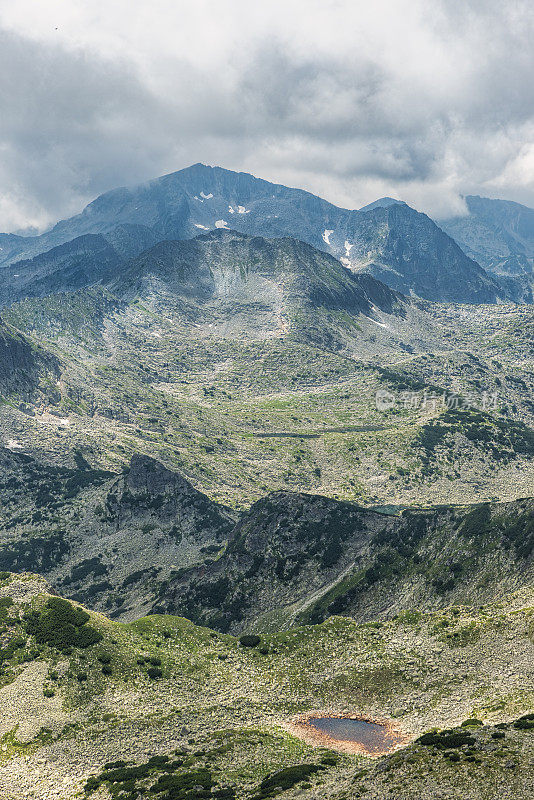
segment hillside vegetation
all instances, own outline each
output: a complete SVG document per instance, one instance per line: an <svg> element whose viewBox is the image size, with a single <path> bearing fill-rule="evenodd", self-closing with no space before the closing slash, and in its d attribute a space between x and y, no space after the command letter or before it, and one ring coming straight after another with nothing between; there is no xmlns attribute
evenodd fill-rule
<svg viewBox="0 0 534 800"><path fill-rule="evenodd" d="M5 798L74 798L79 791L89 797L131 797L148 785L163 797L204 797L206 787L222 793L218 797L252 798L269 795L276 786L290 799L305 785L308 797L377 797L391 789L403 798L430 796L438 790L448 797L476 798L512 797L511 791L525 790L531 780L534 733L528 718L517 723L532 708L533 612L531 592L508 597L506 603L490 604L473 613L458 606L427 614L414 610L389 621L362 625L336 616L321 625L301 627L289 632L262 635L258 646L246 647L232 636L219 634L176 617L152 616L127 624L116 623L49 595L43 581L31 575L3 575L0 589L2 616L2 704L0 776ZM287 731L293 716L313 709L348 710L374 718L392 718L412 743L396 753L376 760L315 749ZM452 733L468 719L479 719L486 727L471 722L455 740ZM434 728L453 730L440 736L417 738Z"/></svg>

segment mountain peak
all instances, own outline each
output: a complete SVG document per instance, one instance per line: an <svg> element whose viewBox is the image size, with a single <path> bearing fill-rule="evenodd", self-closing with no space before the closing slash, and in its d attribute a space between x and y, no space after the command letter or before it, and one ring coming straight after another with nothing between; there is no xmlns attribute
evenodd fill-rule
<svg viewBox="0 0 534 800"><path fill-rule="evenodd" d="M483 266L505 289L508 296L517 302L532 302L532 290L534 286L534 209L513 201L487 198L476 195L470 195L465 198L468 214L444 220L441 224L448 234L456 240L466 253Z"/></svg>
<svg viewBox="0 0 534 800"><path fill-rule="evenodd" d="M38 237L7 242L1 260L5 265L29 258L85 234L101 234L122 256L136 256L154 242L169 240L176 241L193 239L213 231L237 231L252 237L261 236L267 239L292 238L331 255L352 271L368 271L397 291L437 301L454 302L495 302L500 295L499 287L429 218L397 199L384 197L358 211L340 208L306 191L272 183L249 174L208 166L199 162L184 169L136 186L114 190L98 197L79 215L59 223L50 231ZM383 217L388 219L388 236L383 236ZM216 234L218 241L229 235L235 238L237 234ZM85 274L76 267L76 275Z"/></svg>
<svg viewBox="0 0 534 800"><path fill-rule="evenodd" d="M364 206L359 209L360 212L366 212L372 210L376 208L387 208L393 205L408 205L403 201L399 200L386 196Z"/></svg>

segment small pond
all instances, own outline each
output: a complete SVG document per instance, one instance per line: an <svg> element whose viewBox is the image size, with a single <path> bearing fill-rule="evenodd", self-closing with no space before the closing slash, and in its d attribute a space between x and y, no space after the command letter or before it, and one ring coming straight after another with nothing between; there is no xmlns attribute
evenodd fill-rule
<svg viewBox="0 0 534 800"><path fill-rule="evenodd" d="M392 730L390 726L385 723L372 722L361 719L346 717L307 717L306 726L311 733L316 732L324 737L338 742L353 743L360 746L361 751L373 755L378 755L389 751L405 741L405 737L399 733Z"/></svg>

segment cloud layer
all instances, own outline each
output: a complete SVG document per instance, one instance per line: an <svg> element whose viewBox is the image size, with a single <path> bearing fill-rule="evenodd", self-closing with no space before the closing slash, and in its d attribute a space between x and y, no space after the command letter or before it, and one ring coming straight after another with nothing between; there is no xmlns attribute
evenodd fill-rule
<svg viewBox="0 0 534 800"><path fill-rule="evenodd" d="M249 171L265 178L306 188L342 206L357 207L385 194L397 196L438 217L462 210L461 194L477 193L514 199L534 205L534 8L529 0L511 0L506 4L492 0L376 0L372 5L355 0L279 0L254 4L241 0L184 2L127 0L101 1L21 0L0 9L0 230L44 226L79 210L85 203L108 188L144 180L198 161Z"/></svg>

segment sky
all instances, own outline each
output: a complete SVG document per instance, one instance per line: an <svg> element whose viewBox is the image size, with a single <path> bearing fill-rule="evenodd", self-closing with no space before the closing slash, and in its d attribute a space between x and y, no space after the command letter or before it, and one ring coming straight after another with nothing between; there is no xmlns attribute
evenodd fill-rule
<svg viewBox="0 0 534 800"><path fill-rule="evenodd" d="M529 0L301 0L194 0L19 0L0 0L0 231L42 229L77 212L96 195L118 186L133 184L200 162L246 172L280 183L307 189L341 206L357 208L385 195L400 199L438 219L464 212L463 194L500 197L534 205L534 4Z"/></svg>

